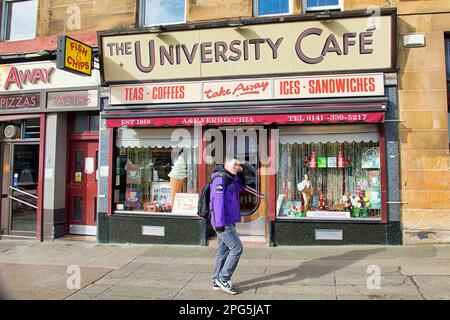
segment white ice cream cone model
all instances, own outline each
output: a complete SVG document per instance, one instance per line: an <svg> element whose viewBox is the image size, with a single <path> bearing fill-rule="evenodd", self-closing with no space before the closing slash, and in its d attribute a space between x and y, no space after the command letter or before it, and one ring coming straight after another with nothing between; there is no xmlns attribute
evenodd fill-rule
<svg viewBox="0 0 450 320"><path fill-rule="evenodd" d="M170 179L171 193L171 204L173 208L175 193L184 193L185 189L187 177L187 168L186 164L182 155L181 154L175 162L169 175Z"/></svg>

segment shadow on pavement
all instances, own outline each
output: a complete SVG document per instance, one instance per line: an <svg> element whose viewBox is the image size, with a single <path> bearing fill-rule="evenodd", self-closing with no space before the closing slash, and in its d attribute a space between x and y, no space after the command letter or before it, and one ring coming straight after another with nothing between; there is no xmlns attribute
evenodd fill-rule
<svg viewBox="0 0 450 320"><path fill-rule="evenodd" d="M364 259L371 255L386 251L386 249L380 248L375 249L349 251L343 254L323 257L305 262L294 268L276 273L270 274L249 280L239 282L234 285L242 292L253 289L267 287L275 285L284 285L303 280L318 278L331 273L348 266L356 261ZM332 261L334 262L331 264L324 263Z"/></svg>

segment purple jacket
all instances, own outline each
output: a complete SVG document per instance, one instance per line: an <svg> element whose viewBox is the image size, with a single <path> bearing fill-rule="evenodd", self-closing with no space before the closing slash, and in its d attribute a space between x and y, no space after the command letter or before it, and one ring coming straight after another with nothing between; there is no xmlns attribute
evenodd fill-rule
<svg viewBox="0 0 450 320"><path fill-rule="evenodd" d="M241 218L240 211L240 203L239 192L245 188L245 186L238 175L234 176L223 168L223 166L216 166L216 167L212 175L212 180L210 188L210 202L211 224L217 231L222 232L225 225L232 224L239 222ZM222 177L216 177L220 172L225 173L228 178ZM225 179L228 179L228 183L225 183Z"/></svg>

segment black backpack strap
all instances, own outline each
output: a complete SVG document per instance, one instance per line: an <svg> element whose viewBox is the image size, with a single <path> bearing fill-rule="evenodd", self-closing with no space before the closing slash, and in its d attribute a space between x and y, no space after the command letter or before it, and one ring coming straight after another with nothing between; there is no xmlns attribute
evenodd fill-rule
<svg viewBox="0 0 450 320"><path fill-rule="evenodd" d="M214 177L212 179L210 183L212 183L212 181L216 178L220 177L224 178L225 182L225 186L228 186L233 180L229 175L223 172L220 172L216 173Z"/></svg>

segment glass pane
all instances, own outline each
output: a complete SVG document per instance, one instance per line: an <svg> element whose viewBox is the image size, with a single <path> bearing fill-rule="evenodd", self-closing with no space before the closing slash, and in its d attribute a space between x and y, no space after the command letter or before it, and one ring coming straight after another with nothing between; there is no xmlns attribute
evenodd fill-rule
<svg viewBox="0 0 450 320"><path fill-rule="evenodd" d="M98 132L99 130L99 115L91 115L90 118L90 132Z"/></svg>
<svg viewBox="0 0 450 320"><path fill-rule="evenodd" d="M278 14L289 13L289 0L259 0L258 3L258 15Z"/></svg>
<svg viewBox="0 0 450 320"><path fill-rule="evenodd" d="M84 112L77 112L75 116L75 126L74 131L75 133L79 133L88 132L89 130L88 126L89 124L89 114Z"/></svg>
<svg viewBox="0 0 450 320"><path fill-rule="evenodd" d="M38 139L40 136L40 120L39 118L35 118L33 119L29 119L25 120L25 139Z"/></svg>
<svg viewBox="0 0 450 320"><path fill-rule="evenodd" d="M11 206L12 228L14 230L25 231L36 231L36 212L37 200L38 180L39 158L39 145L15 145L13 153L13 164L12 181L11 185L15 189L11 189Z"/></svg>
<svg viewBox="0 0 450 320"><path fill-rule="evenodd" d="M227 156L231 155L238 158L241 162L246 185L251 188L259 191L259 182L258 169L259 165L258 154L258 140L257 135L249 134L253 131L249 130L246 132L242 131L241 134L232 129L230 130L225 130L224 140L226 144L226 154ZM245 190L240 193L241 214L244 216L251 215L258 206L259 204L259 198Z"/></svg>
<svg viewBox="0 0 450 320"><path fill-rule="evenodd" d="M74 209L73 220L76 221L81 221L82 219L82 197L77 196L75 197L74 198Z"/></svg>
<svg viewBox="0 0 450 320"><path fill-rule="evenodd" d="M307 0L307 7L316 7L333 6L338 6L339 4L339 0Z"/></svg>
<svg viewBox="0 0 450 320"><path fill-rule="evenodd" d="M145 8L144 11L145 15L144 20L144 25L161 25L180 22L185 22L185 0L145 0L144 3Z"/></svg>
<svg viewBox="0 0 450 320"><path fill-rule="evenodd" d="M8 40L30 39L36 36L37 13L38 5L38 0L33 0L31 1L24 1L12 2L9 4L10 8L10 28Z"/></svg>
<svg viewBox="0 0 450 320"><path fill-rule="evenodd" d="M84 159L84 152L82 151L75 151L75 174L77 178L77 174L83 173ZM82 180L76 178L76 179L76 182L82 182L77 180Z"/></svg>

